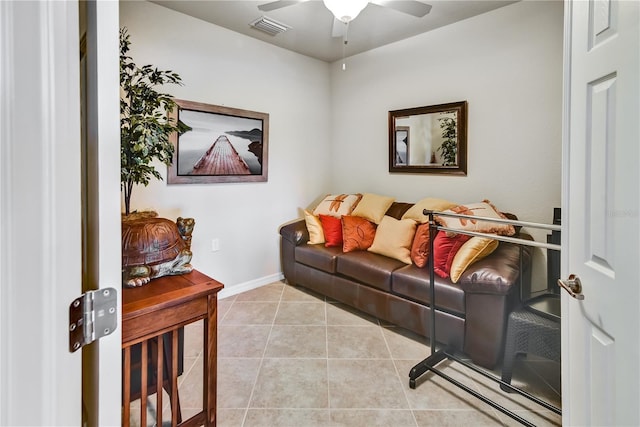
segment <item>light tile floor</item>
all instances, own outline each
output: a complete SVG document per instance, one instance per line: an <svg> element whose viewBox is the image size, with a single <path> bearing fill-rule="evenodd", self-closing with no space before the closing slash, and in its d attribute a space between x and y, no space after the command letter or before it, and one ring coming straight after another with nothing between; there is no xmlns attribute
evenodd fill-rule
<svg viewBox="0 0 640 427"><path fill-rule="evenodd" d="M415 390L408 387L408 372L431 352L424 338L299 288L278 282L219 301L217 427L282 426L308 427L315 426L500 426L521 424L430 372L419 378ZM456 362L446 361L438 365L443 372L487 396L538 426L561 425L561 417L518 395L503 393L496 383ZM185 371L179 380L180 402L184 419L198 412L202 402L202 322L185 327ZM528 358L515 362L513 384L556 406L561 406L559 364L541 359ZM164 420L171 416L165 406ZM499 368L492 372L500 376ZM150 426L154 417L151 409Z"/></svg>

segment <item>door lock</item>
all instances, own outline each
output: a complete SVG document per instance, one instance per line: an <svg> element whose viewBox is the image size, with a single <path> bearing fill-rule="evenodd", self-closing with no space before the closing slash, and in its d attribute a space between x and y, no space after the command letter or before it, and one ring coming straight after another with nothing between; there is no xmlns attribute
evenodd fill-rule
<svg viewBox="0 0 640 427"><path fill-rule="evenodd" d="M568 292L571 296L579 300L584 300L584 295L580 292L582 292L582 286L579 277L572 273L567 280L558 279L557 284L562 288Z"/></svg>

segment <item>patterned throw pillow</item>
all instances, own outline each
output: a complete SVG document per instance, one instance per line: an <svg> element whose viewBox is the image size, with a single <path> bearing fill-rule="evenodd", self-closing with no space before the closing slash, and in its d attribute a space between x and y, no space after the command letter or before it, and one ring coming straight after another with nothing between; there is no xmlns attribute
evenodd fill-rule
<svg viewBox="0 0 640 427"><path fill-rule="evenodd" d="M411 259L416 266L420 268L425 267L428 261L430 245L430 228L428 222L417 226L411 249Z"/></svg>
<svg viewBox="0 0 640 427"><path fill-rule="evenodd" d="M373 243L376 231L376 225L366 219L355 216L342 216L343 248L343 252L349 252L357 250L367 250Z"/></svg>
<svg viewBox="0 0 640 427"><path fill-rule="evenodd" d="M358 194L341 194L329 195L324 198L313 211L312 213L317 216L321 214L338 218L344 215L350 215L356 206L362 198L362 194L356 193Z"/></svg>
<svg viewBox="0 0 640 427"><path fill-rule="evenodd" d="M515 235L515 228L511 225L473 219L436 216L435 220L442 226L453 229L510 236ZM461 205L456 206L444 212L465 215L499 219L509 219L494 207L489 200L482 201L484 202Z"/></svg>

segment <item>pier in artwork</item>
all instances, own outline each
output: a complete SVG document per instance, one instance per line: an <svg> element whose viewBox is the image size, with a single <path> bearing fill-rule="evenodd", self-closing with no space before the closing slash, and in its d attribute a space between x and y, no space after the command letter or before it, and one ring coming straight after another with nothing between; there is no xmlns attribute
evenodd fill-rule
<svg viewBox="0 0 640 427"><path fill-rule="evenodd" d="M221 135L216 140L200 159L196 163L190 175L250 175L251 171L246 163L238 153L225 135Z"/></svg>

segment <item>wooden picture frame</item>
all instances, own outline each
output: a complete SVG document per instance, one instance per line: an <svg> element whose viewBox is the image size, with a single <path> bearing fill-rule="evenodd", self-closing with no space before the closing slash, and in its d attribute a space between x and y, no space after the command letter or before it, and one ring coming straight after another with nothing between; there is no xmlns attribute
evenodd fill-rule
<svg viewBox="0 0 640 427"><path fill-rule="evenodd" d="M389 111L388 118L389 142L389 173L417 173L467 176L467 101L460 101L451 103L397 110ZM406 156L399 155L399 148L407 149ZM406 137L407 144L403 144Z"/></svg>
<svg viewBox="0 0 640 427"><path fill-rule="evenodd" d="M234 108L175 99L178 106L169 116L173 119L179 119L192 129L180 135L174 133L170 139L174 147L174 160L168 168L168 184L198 184L244 182L266 182L268 178L268 148L269 114Z"/></svg>

